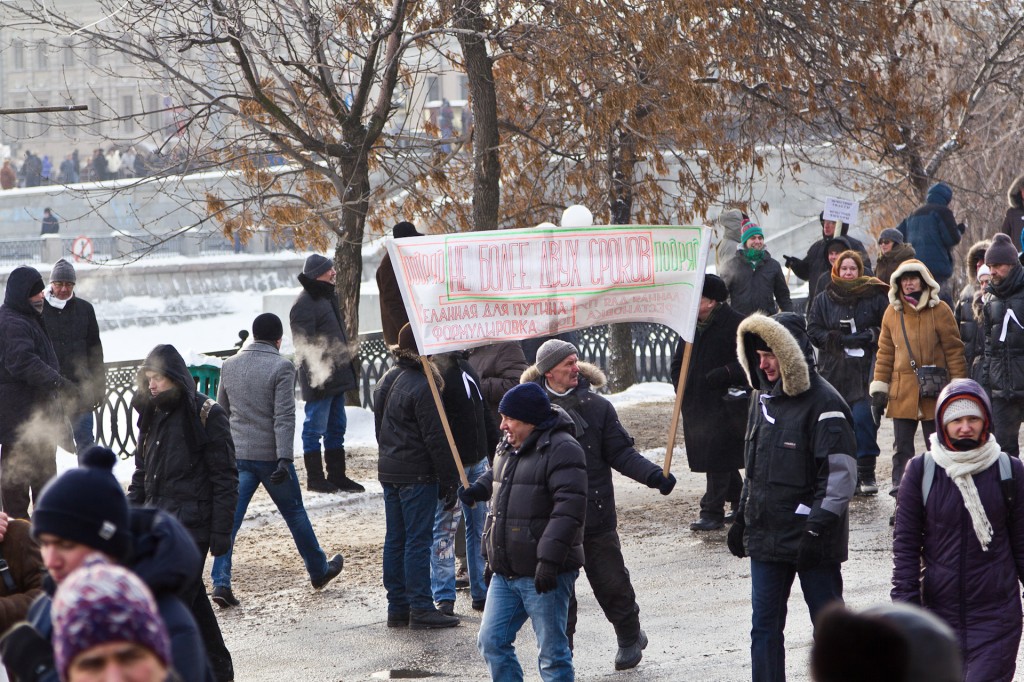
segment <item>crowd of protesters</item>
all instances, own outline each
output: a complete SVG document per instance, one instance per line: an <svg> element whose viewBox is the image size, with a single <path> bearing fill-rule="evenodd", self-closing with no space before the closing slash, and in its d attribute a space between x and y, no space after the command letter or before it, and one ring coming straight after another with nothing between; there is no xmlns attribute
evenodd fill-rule
<svg viewBox="0 0 1024 682"><path fill-rule="evenodd" d="M106 148L97 148L87 157L76 149L61 158L35 154L32 150L26 150L21 159L11 158L5 159L0 170L0 190L19 188L58 185L68 185L83 182L103 181L147 176L157 171L172 169L182 161L174 152L167 154L144 150L131 146L110 146Z"/></svg>

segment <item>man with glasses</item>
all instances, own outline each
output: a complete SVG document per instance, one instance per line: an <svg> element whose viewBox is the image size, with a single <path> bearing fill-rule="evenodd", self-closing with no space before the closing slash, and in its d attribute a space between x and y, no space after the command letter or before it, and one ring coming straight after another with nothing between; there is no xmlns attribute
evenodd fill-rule
<svg viewBox="0 0 1024 682"><path fill-rule="evenodd" d="M72 264L61 257L51 268L49 287L45 290L43 322L58 359L61 376L67 381L61 396L65 411L71 423L76 453L80 454L95 443L93 411L102 403L105 395L105 373L103 351L95 312L91 303L74 295L76 272Z"/></svg>

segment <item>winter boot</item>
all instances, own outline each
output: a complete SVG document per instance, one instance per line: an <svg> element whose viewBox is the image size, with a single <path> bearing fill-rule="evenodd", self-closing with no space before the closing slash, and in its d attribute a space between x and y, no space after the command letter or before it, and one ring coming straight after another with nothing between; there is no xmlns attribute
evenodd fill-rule
<svg viewBox="0 0 1024 682"><path fill-rule="evenodd" d="M332 493L340 491L338 486L330 482L325 478L321 458L321 454L319 451L303 453L303 457L307 475L307 490L313 492Z"/></svg>
<svg viewBox="0 0 1024 682"><path fill-rule="evenodd" d="M614 662L614 666L616 670L624 670L636 667L640 662L643 656L643 651L648 644L648 639L643 630L640 630L639 635L635 642L629 646L624 646L620 645L617 651Z"/></svg>
<svg viewBox="0 0 1024 682"><path fill-rule="evenodd" d="M327 481L342 492L360 493L365 491L364 487L346 476L346 454L344 448L330 448L325 450L324 455L327 473Z"/></svg>
<svg viewBox="0 0 1024 682"><path fill-rule="evenodd" d="M862 496L875 496L878 492L878 487L875 474L876 457L864 457L857 460L858 474L858 480L856 490L856 494Z"/></svg>

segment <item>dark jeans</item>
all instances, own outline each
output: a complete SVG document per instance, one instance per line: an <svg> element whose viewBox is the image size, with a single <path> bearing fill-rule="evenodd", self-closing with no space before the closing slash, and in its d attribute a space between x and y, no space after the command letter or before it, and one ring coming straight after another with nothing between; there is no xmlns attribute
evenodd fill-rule
<svg viewBox="0 0 1024 682"><path fill-rule="evenodd" d="M706 472L706 491L700 502L700 517L720 521L724 521L724 510L725 502L728 501L734 510L738 506L742 490L742 478L738 470L726 472Z"/></svg>
<svg viewBox="0 0 1024 682"><path fill-rule="evenodd" d="M920 422L927 450L930 436L935 432L935 425L934 420L924 421L909 419L893 419L894 435L894 448L892 474L892 488L889 495L896 495L907 463L916 455L915 440L918 425Z"/></svg>
<svg viewBox="0 0 1024 682"><path fill-rule="evenodd" d="M30 492L32 503L38 502L38 498L44 486L56 473L55 447L43 447L21 443L0 444L0 500L4 512L13 518L29 519Z"/></svg>
<svg viewBox="0 0 1024 682"><path fill-rule="evenodd" d="M401 485L382 483L386 518L386 527L383 554L383 583L387 593L389 614L399 614L414 610L434 610L431 588L430 562L434 520L438 498L438 483Z"/></svg>
<svg viewBox="0 0 1024 682"><path fill-rule="evenodd" d="M993 397L992 402L994 435L1002 450L1013 457L1019 457L1019 449L1018 438L1020 427L1024 418L1024 400L1018 399L1009 400Z"/></svg>
<svg viewBox="0 0 1024 682"><path fill-rule="evenodd" d="M230 653L227 649L202 578L202 568L190 590L183 595L183 600L190 609L200 631L215 678L217 682L229 682L234 679L233 665ZM201 556L205 558L209 552L209 542L197 543Z"/></svg>
<svg viewBox="0 0 1024 682"><path fill-rule="evenodd" d="M863 399L850 405L852 416L857 449L856 455L858 459L866 457L877 457L880 453L880 448L877 442L877 435L878 427L875 423L871 413L871 399Z"/></svg>
<svg viewBox="0 0 1024 682"><path fill-rule="evenodd" d="M639 611L634 590L631 584L629 572L625 565L617 532L614 530L596 533L587 533L584 538L585 573L597 600L616 633L619 646L630 646L636 642L640 632ZM568 621L566 631L571 643L574 635L577 618L577 603L574 589L569 605Z"/></svg>
<svg viewBox="0 0 1024 682"><path fill-rule="evenodd" d="M783 562L764 562L751 559L752 601L752 625L751 636L752 682L784 682L786 678L785 671L784 631L787 614L787 604L794 578L799 575L802 592L813 624L822 608L833 601L842 602L842 585L841 567L839 563L824 564L813 569L797 572L795 564Z"/></svg>
<svg viewBox="0 0 1024 682"><path fill-rule="evenodd" d="M71 421L76 452L79 456L87 449L95 444L94 429L94 418L92 410L89 410L80 414L71 416Z"/></svg>

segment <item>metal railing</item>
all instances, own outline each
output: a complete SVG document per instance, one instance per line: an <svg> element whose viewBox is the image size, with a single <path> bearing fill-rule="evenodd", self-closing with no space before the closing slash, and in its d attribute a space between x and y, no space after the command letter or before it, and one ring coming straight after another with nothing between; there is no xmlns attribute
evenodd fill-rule
<svg viewBox="0 0 1024 682"><path fill-rule="evenodd" d="M136 433L136 417L131 406L137 384L137 376L143 360L106 363L106 398L94 415L96 426L96 440L124 458L133 455L137 446ZM675 332L659 324L633 323L633 343L636 355L637 382L670 382L670 363L679 337ZM372 408L372 396L375 385L393 364L393 358L383 341L382 333L361 334L358 349L360 372L358 392L361 407ZM608 326L596 326L579 331L580 357L601 367L608 366ZM235 348L206 354L223 358L232 356L237 352Z"/></svg>

